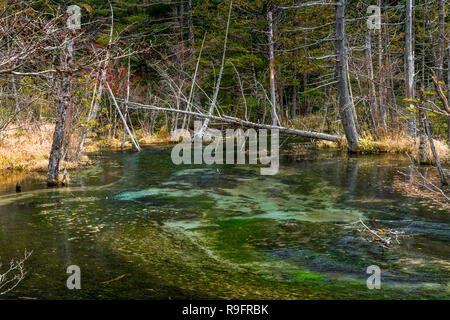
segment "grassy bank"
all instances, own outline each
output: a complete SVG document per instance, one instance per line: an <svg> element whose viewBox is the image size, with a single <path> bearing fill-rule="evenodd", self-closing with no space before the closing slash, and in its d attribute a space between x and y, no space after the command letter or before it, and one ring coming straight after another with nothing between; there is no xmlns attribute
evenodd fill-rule
<svg viewBox="0 0 450 320"><path fill-rule="evenodd" d="M398 154L407 154L417 159L419 150L419 137L415 144L414 141L403 129L397 132L389 132L385 134L380 134L380 139L375 139L371 135L363 134L360 138L359 147L357 152L361 154L379 154L383 153ZM323 132L323 131L331 133L342 132L342 128L339 121L326 122L320 114L313 114L306 116L298 117L286 124L296 129ZM450 163L450 150L448 144L442 140L434 139L435 147L441 162L446 163ZM340 142L322 141L318 141L317 144L320 149L331 149L347 151L347 144L344 138ZM427 149L428 159L434 159L428 143Z"/></svg>
<svg viewBox="0 0 450 320"><path fill-rule="evenodd" d="M2 132L0 139L0 171L7 172L46 172L53 138L54 124L44 123L40 125L26 126L12 126ZM85 142L84 153L90 153L97 152L103 149L129 149L134 148L128 137L124 145L122 141L122 133L119 132L115 135L120 138L104 136L98 136L94 133L89 134ZM75 169L92 164L87 155L82 155L79 160L75 160L76 150L79 144L79 134L75 133L71 135L70 152L70 161L65 160L61 162L60 168L67 167L68 170ZM171 136L167 129L163 128L153 135L145 134L140 130L136 132L140 145L163 143L171 143Z"/></svg>
<svg viewBox="0 0 450 320"><path fill-rule="evenodd" d="M415 159L418 159L419 145L419 140L415 144L413 139L402 134L394 134L381 137L379 140L375 140L371 137L362 137L359 144L358 153L365 154L379 154L383 153L398 154L407 154L411 156ZM434 140L435 148L439 158L442 163L450 163L450 150L448 146L444 141ZM339 142L321 141L318 142L318 147L322 149L330 149L347 150L347 146L345 140ZM434 158L429 144L428 142L427 149L428 158L434 163Z"/></svg>
<svg viewBox="0 0 450 320"><path fill-rule="evenodd" d="M2 132L0 143L0 171L37 172L46 172L48 165L48 161L53 138L54 124L45 124L37 126L24 126L16 128L12 127ZM87 156L83 156L77 161L61 161L61 167L67 167L68 170L91 164ZM76 138L72 138L70 154L74 155L78 144ZM95 147L88 144L89 149Z"/></svg>
<svg viewBox="0 0 450 320"><path fill-rule="evenodd" d="M0 143L0 171L35 172L46 172L53 136L54 125L47 123L37 126L12 127L2 132ZM407 154L417 157L418 151L418 141L415 145L413 140L405 135L397 134L395 135L387 135L376 141L370 137L364 137L360 139L359 153L364 154L390 153L395 154ZM123 145L121 132L115 135L121 138L98 136L93 133L87 137L85 145L85 153L96 152L103 149L128 149L134 147L128 138ZM164 127L157 132L151 135L138 130L136 135L140 144L144 145L174 142L168 130ZM450 151L448 145L442 141L435 140L435 147L442 163L450 163ZM65 167L69 170L85 166L91 163L88 156L84 155L78 160L62 161L61 168ZM316 144L322 149L335 149L344 151L348 148L344 139L339 142L320 141ZM74 133L71 138L69 159L73 159L79 142L77 133ZM432 153L428 145L428 153L429 159L433 159Z"/></svg>

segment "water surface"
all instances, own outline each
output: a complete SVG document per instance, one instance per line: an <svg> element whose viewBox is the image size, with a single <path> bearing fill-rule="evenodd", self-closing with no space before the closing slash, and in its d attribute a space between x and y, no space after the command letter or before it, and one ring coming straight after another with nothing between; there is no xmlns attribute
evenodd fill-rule
<svg viewBox="0 0 450 320"><path fill-rule="evenodd" d="M301 156L283 155L279 175L261 177L259 168L252 166L176 166L171 163L169 147L147 147L141 153L127 152L108 152L96 157L96 165L72 174L70 188L46 189L41 177L22 178L23 192L15 195L13 182L0 185L0 256L3 263L23 255L24 247L34 252L26 264L28 274L18 288L3 298L40 299L188 299L192 298L279 299L371 299L450 298L450 264L450 212L429 200L411 196L398 185L408 180L409 160L396 156L353 156L332 154L311 150ZM409 235L390 249L385 249L360 234L351 224L360 219L375 228L402 231ZM66 267L77 264L82 269L82 290L66 289ZM382 269L382 290L368 290L366 286L366 268L375 264Z"/></svg>

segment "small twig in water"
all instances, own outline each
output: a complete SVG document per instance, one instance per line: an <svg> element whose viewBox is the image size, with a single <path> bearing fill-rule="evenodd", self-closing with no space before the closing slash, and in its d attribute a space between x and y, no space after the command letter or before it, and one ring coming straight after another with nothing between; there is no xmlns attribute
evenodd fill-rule
<svg viewBox="0 0 450 320"><path fill-rule="evenodd" d="M24 266L25 261L29 258L33 251L28 252L25 248L24 257L20 260L11 260L9 269L5 272L0 275L0 296L5 294L13 290L24 278L26 274ZM0 269L2 265L0 262Z"/></svg>

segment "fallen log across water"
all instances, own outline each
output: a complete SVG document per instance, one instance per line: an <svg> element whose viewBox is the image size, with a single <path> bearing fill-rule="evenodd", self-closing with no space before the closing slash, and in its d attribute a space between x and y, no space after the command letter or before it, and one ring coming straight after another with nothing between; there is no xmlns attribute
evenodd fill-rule
<svg viewBox="0 0 450 320"><path fill-rule="evenodd" d="M302 137L336 142L340 140L341 137L334 135L327 134L318 132L301 130L293 129L280 126L276 126L263 124L254 123L249 121L227 116L217 116L204 114L196 112L160 107L133 102L128 102L128 107L134 109L146 109L167 112L173 112L190 115L196 117L205 119L206 118L246 127L261 129L275 130L279 130L279 132L284 133L290 134ZM124 100L120 102L125 102Z"/></svg>

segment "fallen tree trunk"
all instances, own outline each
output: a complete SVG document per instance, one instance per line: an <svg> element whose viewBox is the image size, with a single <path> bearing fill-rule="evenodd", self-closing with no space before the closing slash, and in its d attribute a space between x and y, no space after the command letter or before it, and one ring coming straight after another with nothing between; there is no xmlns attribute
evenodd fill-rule
<svg viewBox="0 0 450 320"><path fill-rule="evenodd" d="M139 109L146 109L162 111L169 112L175 112L189 115L194 116L199 118L215 120L242 126L247 127L262 129L274 130L276 129L283 133L291 134L302 137L322 140L326 140L335 142L339 141L341 137L318 132L309 131L293 129L284 127L262 124L255 123L248 121L232 117L224 116L221 117L212 115L205 114L183 110L168 108L159 107L155 106L142 104L134 102L128 102L130 108Z"/></svg>

